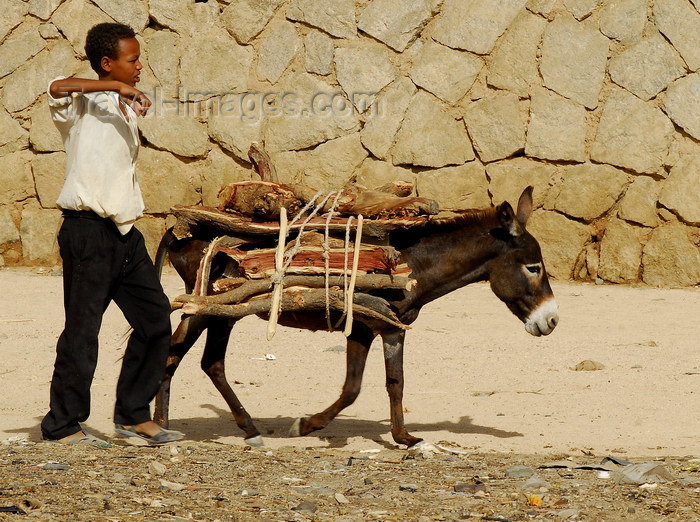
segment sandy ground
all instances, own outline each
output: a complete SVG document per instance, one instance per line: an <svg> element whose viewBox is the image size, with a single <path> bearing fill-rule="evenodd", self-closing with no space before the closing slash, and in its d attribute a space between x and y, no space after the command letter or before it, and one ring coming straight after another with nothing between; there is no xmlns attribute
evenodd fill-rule
<svg viewBox="0 0 700 522"><path fill-rule="evenodd" d="M408 431L429 441L451 441L469 450L541 454L589 451L599 455L623 452L626 458L637 456L700 456L700 372L698 330L700 314L700 291L553 283L560 310L560 324L550 337L533 338L485 285L473 285L453 293L426 307L407 336L405 405ZM303 439L286 437L295 418L322 410L338 396L344 375L344 339L341 333L327 334L280 328L272 342L265 341L265 322L249 317L235 327L226 362L230 382L262 432L268 448L297 447L335 448L352 451L396 448L389 433L387 396L384 389L383 362L379 342L371 350L361 396L326 429ZM47 408L55 345L63 320L61 279L50 270L6 269L0 270L0 397L0 441L19 436L38 441L39 424ZM174 379L170 426L185 431L190 439L243 446L243 438L224 402L200 368L201 340L185 359ZM126 324L118 309L109 307L101 334L100 358L93 386L92 414L85 427L109 439L113 434L111 417L116 379L125 342ZM165 291L172 297L185 291L173 271L164 276ZM603 363L604 369L596 371L573 371L578 362L589 359ZM265 361L266 353L276 357Z"/></svg>

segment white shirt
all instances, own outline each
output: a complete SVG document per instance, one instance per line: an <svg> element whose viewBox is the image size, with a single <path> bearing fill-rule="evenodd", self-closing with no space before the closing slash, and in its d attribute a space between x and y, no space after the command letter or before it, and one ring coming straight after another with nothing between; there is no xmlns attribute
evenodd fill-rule
<svg viewBox="0 0 700 522"><path fill-rule="evenodd" d="M139 185L135 175L135 167L139 146L139 139L136 113L126 104L126 118L119 107L119 96L117 92L106 91L90 93L75 93L69 96L53 98L47 89L51 116L62 137L67 157L64 185L56 203L59 208L71 210L91 210L100 216L112 219L122 234L126 234L132 227L134 222L143 215L144 205ZM60 77L49 82L49 88L53 81L64 78Z"/></svg>

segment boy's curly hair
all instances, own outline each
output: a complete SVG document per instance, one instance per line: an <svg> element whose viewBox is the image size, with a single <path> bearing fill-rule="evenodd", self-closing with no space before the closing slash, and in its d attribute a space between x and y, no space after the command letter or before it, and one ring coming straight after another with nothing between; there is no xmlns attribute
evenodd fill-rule
<svg viewBox="0 0 700 522"><path fill-rule="evenodd" d="M119 39L135 38L135 33L133 29L127 25L118 23L102 23L94 26L88 31L85 46L85 51L92 68L98 75L103 73L101 62L102 57L106 56L114 60L118 59L118 53Z"/></svg>

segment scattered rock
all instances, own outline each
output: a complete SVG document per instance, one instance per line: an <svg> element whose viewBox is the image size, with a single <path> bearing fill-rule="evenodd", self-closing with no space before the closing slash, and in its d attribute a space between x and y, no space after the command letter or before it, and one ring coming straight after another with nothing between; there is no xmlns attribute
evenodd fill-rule
<svg viewBox="0 0 700 522"><path fill-rule="evenodd" d="M591 371L602 370L606 367L601 363L591 360L584 360L579 363L571 369L575 371Z"/></svg>
<svg viewBox="0 0 700 522"><path fill-rule="evenodd" d="M525 478L530 477L534 474L534 470L529 466L521 465L511 467L506 470L506 476L513 478Z"/></svg>

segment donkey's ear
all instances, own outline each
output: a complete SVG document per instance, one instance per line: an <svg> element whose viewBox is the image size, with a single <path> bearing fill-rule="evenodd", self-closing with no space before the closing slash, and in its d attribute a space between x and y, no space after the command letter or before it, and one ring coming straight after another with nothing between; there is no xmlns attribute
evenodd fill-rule
<svg viewBox="0 0 700 522"><path fill-rule="evenodd" d="M523 228L516 217L512 207L507 201L497 207L497 217L503 229L511 236L515 237L521 235L523 232Z"/></svg>
<svg viewBox="0 0 700 522"><path fill-rule="evenodd" d="M533 190L533 186L528 186L523 192L520 197L518 202L517 211L517 219L524 228L531 214L533 206L532 194Z"/></svg>

